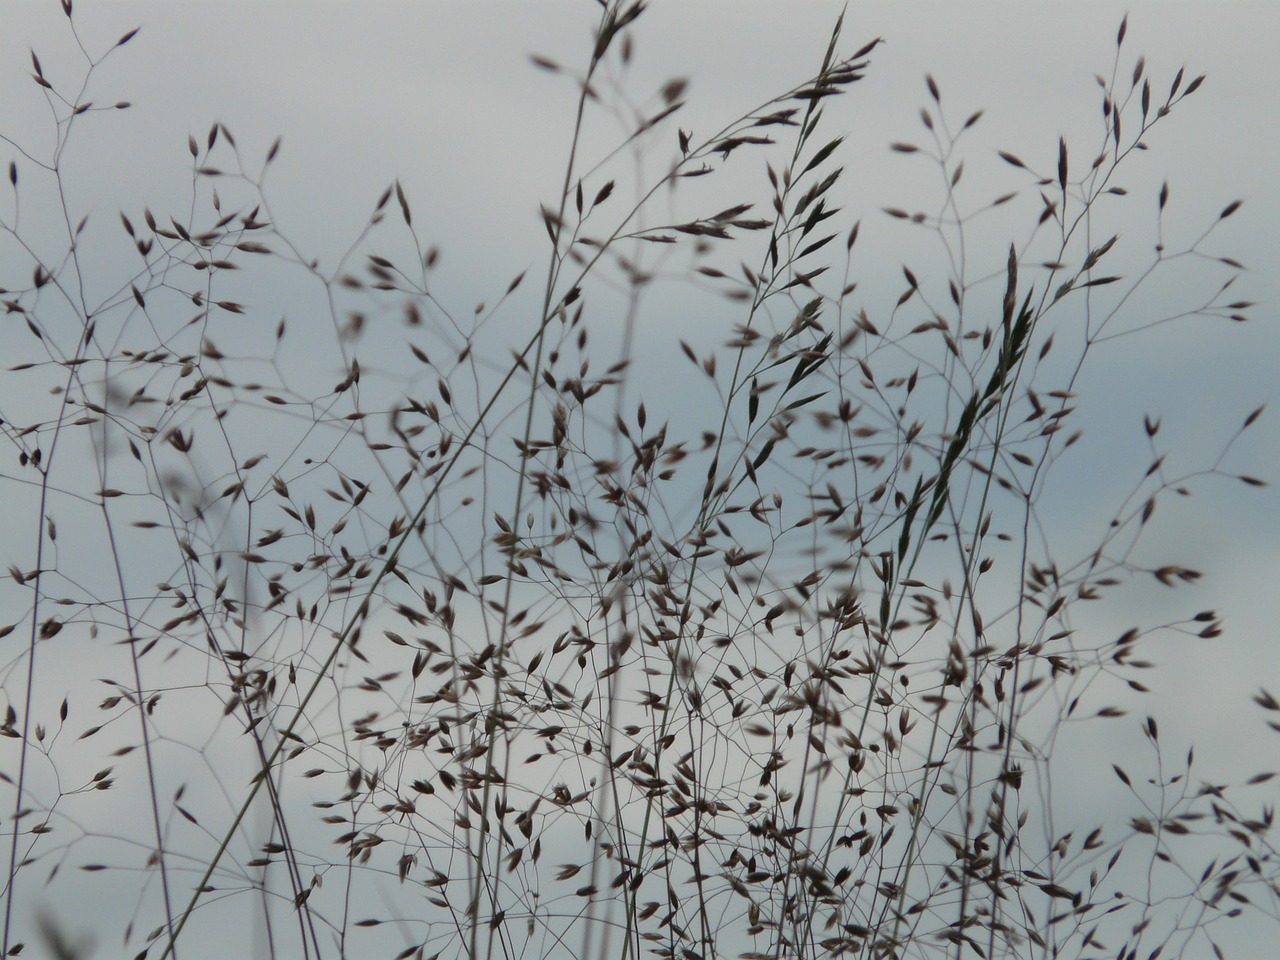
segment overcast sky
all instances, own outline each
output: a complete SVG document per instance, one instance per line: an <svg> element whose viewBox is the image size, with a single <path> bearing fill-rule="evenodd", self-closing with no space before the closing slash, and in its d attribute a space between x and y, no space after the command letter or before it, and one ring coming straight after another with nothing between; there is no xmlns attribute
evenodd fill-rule
<svg viewBox="0 0 1280 960"><path fill-rule="evenodd" d="M278 136L283 144L265 183L275 222L306 255L332 267L359 235L379 194L397 178L412 204L418 237L442 251L435 296L463 317L479 302L496 300L514 275L545 270L547 250L539 203L555 203L576 102L571 82L530 64L533 53L577 69L585 61L598 8L594 2L112 2L80 1L75 13L81 43L96 54L135 25L142 31L95 74L90 100L132 102L129 110L89 115L65 161L69 203L92 218L86 241L120 248L117 211L181 211L192 204L188 135L201 142L215 121L232 131L243 156L260 159ZM1131 202L1117 221L1126 237L1145 237L1153 229L1159 185L1170 184L1165 241L1174 248L1194 240L1231 200L1246 203L1205 247L1251 268L1234 286L1232 298L1257 301L1249 325L1200 319L1167 326L1152 337L1119 342L1081 386L1087 441L1099 461L1142 463L1141 413L1164 415L1166 435L1190 464L1211 454L1251 409L1277 398L1280 219L1280 85L1261 79L1280 31L1280 7L1274 4L1042 3L852 4L844 21L844 50L883 36L866 78L830 108L828 131L845 134L841 204L863 223L858 276L868 303L889 307L900 290L902 263L929 264L912 232L881 210L928 205L937 171L889 149L891 142L925 142L917 110L927 102L926 73L935 77L950 121L986 110L968 145L965 188L984 199L1027 182L995 152L1009 150L1038 170L1052 171L1060 135L1088 158L1098 144L1100 92L1093 75L1111 72L1120 17L1130 13L1121 73L1142 53L1159 96L1179 68L1209 78L1148 140L1150 151L1130 164ZM1280 570L1280 512L1274 491L1211 483L1196 502L1204 513L1180 515L1154 541L1206 568L1197 598L1226 615L1227 636L1214 647L1174 641L1158 675L1159 694L1185 704L1164 727L1173 743L1195 737L1207 762L1219 757L1228 777L1255 772L1256 711L1239 705L1260 685L1280 691L1273 599ZM701 135L810 77L819 63L842 3L654 1L638 26L629 91L646 103L673 77L690 80L679 126ZM48 112L31 79L30 48L55 86L71 86L83 68L57 0L8 0L0 29L0 132L37 157L50 150ZM672 330L704 346L721 341L730 316L711 315L701 327L681 311L679 292L655 294L648 320L655 343ZM1264 415L1231 469L1280 481L1280 410ZM268 316L304 323L308 292L300 285L257 286L246 280L246 299ZM1195 268L1161 277L1149 306L1155 312L1211 291ZM1108 494L1098 473L1071 475L1062 503L1085 508ZM742 157L710 195L759 185L764 163ZM990 226L990 270L1000 270L1008 243L1026 237L1025 224ZM23 388L0 369L0 417L18 422ZM588 125L587 148L602 153L621 130L605 116ZM11 248L0 244L0 287L22 287L27 277L9 277ZM25 180L36 173L9 143L0 142L0 166L15 158ZM674 127L647 172L652 177L675 152ZM669 371L672 358L640 350L637 363ZM108 251L98 280L105 291L120 274ZM0 368L15 322L0 316ZM667 393L672 407L691 401L674 378ZM185 958L226 955L192 942ZM30 569L34 561L20 552L0 559ZM11 216L10 197L0 192L0 220ZM1153 593L1144 615L1164 601ZM0 524L13 537L14 515Z"/></svg>

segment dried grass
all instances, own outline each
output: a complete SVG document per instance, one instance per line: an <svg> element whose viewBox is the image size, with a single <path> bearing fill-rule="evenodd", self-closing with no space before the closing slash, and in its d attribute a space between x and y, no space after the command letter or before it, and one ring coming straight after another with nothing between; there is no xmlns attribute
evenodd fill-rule
<svg viewBox="0 0 1280 960"><path fill-rule="evenodd" d="M1 495L30 534L5 544L7 625L3 774L9 846L2 956L15 955L40 890L66 923L84 890L131 904L99 941L141 958L200 953L199 938L258 923L269 956L312 957L911 957L1206 956L1220 918L1277 907L1270 805L1245 813L1249 786L1197 785L1150 715L1139 720L1151 770L1113 772L1142 813L1125 826L1102 810L1063 809L1062 779L1113 774L1105 739L1132 722L1116 693L1143 689L1150 638L1174 631L1216 638L1218 614L1194 611L1106 636L1077 628L1092 600L1111 604L1144 579L1175 589L1201 577L1181 562L1146 563L1137 548L1164 500L1229 479L1223 458L1261 411L1252 412L1211 463L1173 473L1150 416L1151 464L1117 512L1079 518L1101 532L1086 552L1062 553L1046 481L1073 456L1077 379L1104 341L1171 323L1125 310L1132 293L1180 258L1207 257L1209 231L1178 253L1161 248L1135 281L1116 275L1104 201L1121 193L1126 159L1204 78L1154 82L1141 59L1106 79L1100 142L1003 154L1016 188L975 205L963 182L965 138L983 113L955 122L930 76L922 142L890 149L941 174L935 213L885 209L944 252L960 251L973 218L1000 208L1035 228L988 260L972 249L941 272L902 265L902 295L883 311L859 299L861 228L842 217L841 136L827 133L830 98L857 95L877 42L847 55L838 23L815 76L702 139L677 127L686 85L671 81L604 161L580 157L584 116L609 106L600 75L625 78L640 2L605 5L584 72L534 58L574 84L577 124L560 196L541 210L551 250L536 298L523 274L467 316L436 299L437 253L419 243L408 189L388 186L341 267L325 273L275 220L261 182L281 143L257 161L218 123L190 143L191 211L120 214L138 265L108 296L91 293L68 194L47 209L20 205L29 177L64 182L58 154L46 165L16 146L3 230L6 373L22 404L0 412L15 465L0 472ZM709 350L646 326L641 306L671 264L735 305L739 321ZM236 293L264 271L306 276L328 305L331 333L276 323ZM768 157L766 194L664 223L653 200L675 187L681 205L744 154ZM75 136L99 60L87 62L80 94L47 78L32 55L64 142ZM628 152L677 150L669 171L622 200ZM1062 769L1053 746L1070 725L1086 723L1099 742L1089 770ZM1239 265L1223 257L1222 287L1188 314L1241 319L1250 305L1226 297ZM25 239L32 219L66 223L67 250L51 258ZM49 925L49 954L73 957L81 947ZM318 373L336 356L345 371L335 384Z"/></svg>

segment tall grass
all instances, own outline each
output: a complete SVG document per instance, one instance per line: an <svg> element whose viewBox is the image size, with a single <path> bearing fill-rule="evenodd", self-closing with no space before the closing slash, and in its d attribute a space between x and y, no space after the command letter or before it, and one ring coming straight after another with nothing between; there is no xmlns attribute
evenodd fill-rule
<svg viewBox="0 0 1280 960"><path fill-rule="evenodd" d="M99 950L129 956L706 958L1207 956L1223 919L1275 914L1277 885L1266 771L1240 786L1201 781L1185 744L1163 744L1156 714L1133 709L1155 664L1146 648L1171 632L1218 638L1221 617L1179 599L1201 571L1143 550L1165 502L1199 491L1220 498L1265 482L1227 467L1261 410L1244 408L1207 460L1174 470L1154 413L1117 410L1116 421L1144 425L1150 468L1128 477L1081 460L1077 387L1115 338L1159 335L1175 323L1243 320L1250 305L1229 293L1242 266L1215 249L1235 200L1188 246L1145 253L1115 233L1116 205L1147 196L1162 227L1170 190L1126 179L1132 157L1205 78L1154 76L1118 35L1095 140L966 152L983 111L954 114L933 76L925 78L920 142L888 144L890 157L938 172L926 213L887 205L875 223L850 223L839 109L885 51L834 28L807 78L707 135L679 127L688 86L674 79L646 101L625 92L640 2L603 3L581 66L534 61L563 80L574 122L558 195L542 205L546 262L471 311L442 301L439 253L420 240L407 190L392 183L339 265L325 269L273 214L265 180L281 145L257 157L219 122L189 142L190 206L180 211L124 210L107 242L134 263L102 286L100 208L84 221L64 158L85 124L109 122L94 83L107 57L127 56L132 30L104 53L80 36L69 1L66 25L86 52L81 78L52 80L33 53L32 80L51 113L52 148L8 138L10 198L1 210L6 515L2 759L7 846L2 954L81 955L77 919L92 919ZM1138 293L1191 261L1216 270L1204 298L1165 316L1142 311ZM731 305L733 327L686 334L645 306L703 311L712 296ZM328 316L274 317L250 297L281 284L311 292ZM882 260L866 237L911 226L930 271ZM1165 618L1112 630L1132 588L1169 587ZM760 171L757 191L728 203L705 199L743 165ZM603 154L583 131L601 110L631 125ZM964 179L966 166L1006 172L1010 190L988 198ZM1080 505L1071 484L1104 473L1115 498ZM1118 746L1136 722L1148 750L1140 771ZM1082 792L1123 798L1139 815L1078 805ZM883 305L860 277L901 289ZM1058 748L1084 727L1088 756ZM1014 241L979 245L996 220Z"/></svg>

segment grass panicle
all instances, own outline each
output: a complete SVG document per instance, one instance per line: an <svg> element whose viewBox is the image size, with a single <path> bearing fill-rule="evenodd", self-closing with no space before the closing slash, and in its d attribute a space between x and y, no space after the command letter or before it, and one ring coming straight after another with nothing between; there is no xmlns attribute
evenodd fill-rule
<svg viewBox="0 0 1280 960"><path fill-rule="evenodd" d="M604 1L580 67L535 55L532 67L564 83L571 132L557 195L541 200L545 268L522 269L474 310L449 303L446 260L423 240L410 177L387 186L337 265L325 267L274 213L267 181L289 144L243 144L219 121L185 143L191 193L179 210L125 209L113 221L72 182L71 145L130 104L98 102L103 62L128 55L133 29L99 54L62 0L83 69L74 78L31 57L33 92L49 110L51 141L4 138L10 192L0 205L2 378L0 498L6 505L0 800L6 842L2 955L88 956L71 902L111 905L92 942L136 958L196 957L230 930L254 930L256 956L428 958L994 958L1210 956L1224 920L1276 915L1280 863L1271 844L1270 771L1230 786L1203 779L1186 744L1162 742L1156 708L1143 708L1162 636L1218 640L1223 617L1181 598L1202 578L1193 558L1153 556L1147 547L1172 501L1253 494L1266 480L1234 469L1260 406L1201 460L1171 455L1152 412L1116 411L1151 455L1144 471L1108 473L1115 499L1078 505L1057 480L1108 468L1081 462L1086 375L1115 342L1183 324L1243 320L1253 305L1229 293L1242 265L1213 251L1235 201L1187 247L1166 246L1171 190L1130 182L1132 157L1203 82L1129 57L1122 22L1096 133L994 152L971 146L984 115L927 75L920 142L887 143L884 158L938 173L926 210L875 197L880 212L855 221L845 105L871 96L859 83L887 53L873 37L850 42L842 19L818 47L810 76L707 133L680 126L695 86L673 78L646 101L628 92L643 2ZM1213 268L1207 298L1158 316L1136 307L1140 293L1189 261ZM1161 238L1152 253L1125 242L1116 205L1150 195ZM1150 588L1168 591L1164 617L1110 627ZM279 317L257 297L282 286L321 310ZM917 263L886 263L869 236L909 236ZM1104 783L1117 808L1080 806L1078 783ZM625 127L610 146L589 133L603 116ZM1008 193L971 185L978 169L1010 179ZM1265 688L1253 698L1274 730L1280 705ZM1082 724L1092 733L1087 758L1065 745ZM672 322L683 297L706 324ZM985 246L993 220L1014 240ZM755 184L729 204L717 190Z"/></svg>

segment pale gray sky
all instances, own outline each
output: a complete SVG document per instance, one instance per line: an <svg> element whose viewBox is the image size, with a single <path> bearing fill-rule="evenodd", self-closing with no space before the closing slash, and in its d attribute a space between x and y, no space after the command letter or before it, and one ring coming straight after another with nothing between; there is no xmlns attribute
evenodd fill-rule
<svg viewBox="0 0 1280 960"><path fill-rule="evenodd" d="M417 236L442 251L433 294L457 317L497 300L514 274L531 272L495 326L505 338L532 309L548 252L538 204L555 201L575 105L571 82L530 65L530 53L576 68L585 61L597 8L594 3L87 2L75 14L81 42L96 54L134 25L142 31L95 74L89 97L99 103L129 100L131 109L83 116L64 161L69 205L90 217L83 244L99 254L84 284L106 296L137 263L118 228L118 210L139 224L144 204L158 214L191 209L190 134L201 143L214 121L226 125L253 171L277 136L283 146L265 182L275 225L329 269L356 239L380 192L398 178L412 205ZM1130 196L1116 206L1108 230L1120 232L1119 266L1140 267L1152 243L1159 184L1171 186L1163 238L1170 249L1188 244L1234 199L1246 202L1204 247L1250 267L1227 298L1257 301L1250 324L1195 319L1113 344L1080 385L1081 465L1056 476L1061 534L1068 543L1078 517L1099 522L1148 457L1140 429L1143 411L1158 415L1184 470L1203 461L1252 408L1277 399L1280 209L1279 86L1258 79L1280 27L1280 8L1265 4L1131 3L1121 74L1143 53L1158 101L1178 68L1209 79L1148 138L1149 151L1126 165ZM866 78L828 106L827 132L845 134L840 204L863 224L852 273L872 318L885 315L902 288L901 264L911 264L926 286L941 254L881 208L934 208L937 169L889 150L890 142L927 143L918 115L931 73L953 126L979 108L987 112L967 140L965 190L975 205L1027 180L995 154L1007 149L1038 170L1052 172L1061 135L1083 165L1099 144L1100 91L1092 76L1111 71L1122 4L973 2L853 5L845 15L844 50L883 36ZM1205 566L1206 579L1166 619L1211 606L1226 616L1227 636L1214 643L1169 641L1151 685L1175 710L1162 713L1167 744L1196 740L1206 778L1218 763L1225 780L1258 770L1257 750L1274 751L1246 697L1260 685L1280 690L1273 603L1280 557L1280 514L1275 493L1222 482L1204 487L1195 516L1163 501L1154 545ZM688 77L688 103L675 122L701 136L812 75L843 3L654 1L639 23L628 95L650 105L668 79ZM83 68L56 0L9 2L0 31L0 132L39 158L51 149L49 113L31 78L30 47L55 85L72 87ZM342 376L335 353L306 332L328 308L299 271L265 270L234 279L257 317L227 322L216 342L228 354L270 350L275 320L286 314L294 331L292 381L331 384ZM676 369L682 358L659 347L681 337L703 348L719 342L735 318L720 300L679 285L655 290L645 309L637 369L663 384L649 411L658 421L705 401ZM1126 314L1132 326L1213 293L1204 264L1191 263L1159 275ZM16 451L0 472L7 505L0 522L0 564L31 569L29 491L12 482ZM673 208L717 211L746 191L762 197L763 160L743 152L703 194L683 185ZM235 912L211 910L180 956L201 960L261 949L256 928L220 929ZM1280 480L1280 411L1268 411L1227 469ZM1006 246L1028 236L1027 221L1000 214L973 225L974 274L1001 271ZM80 908L50 904L82 928L98 926L95 910L129 916L140 891L113 885L114 902L85 874L60 880L89 897ZM38 685L101 697L102 663L68 648ZM4 360L18 320L0 316L0 417L18 423L28 389ZM228 740L210 740L205 758L190 749L193 780L215 764L234 790L248 768ZM143 794L124 786L76 816L106 832ZM48 189L12 144L0 141L0 168L16 159L33 215ZM587 126L584 156L603 158L622 130L612 117L596 115ZM650 181L675 154L674 126L661 132L643 168L620 168ZM1125 616L1159 617L1168 595L1154 590L1096 628L1126 627ZM18 646L0 648L4 696L14 703L24 677ZM9 276L20 255L0 237L0 287L22 288L30 275ZM59 556L59 567L93 580L97 552ZM0 624L12 622L27 602L11 584L0 595ZM188 748L205 744L194 712L173 736ZM30 880L18 893L25 923L41 895ZM116 955L120 923L98 939L98 956ZM91 858L84 843L67 854L67 874ZM407 235L387 229L385 252L406 249ZM13 196L0 189L0 220L11 223ZM1058 784L1088 805L1095 787ZM1253 927L1233 941L1247 951L1263 934ZM40 238L45 225L25 221L23 234ZM158 924L154 911L136 920L142 930ZM365 365L392 362L372 350ZM1062 750L1086 749L1066 735Z"/></svg>

